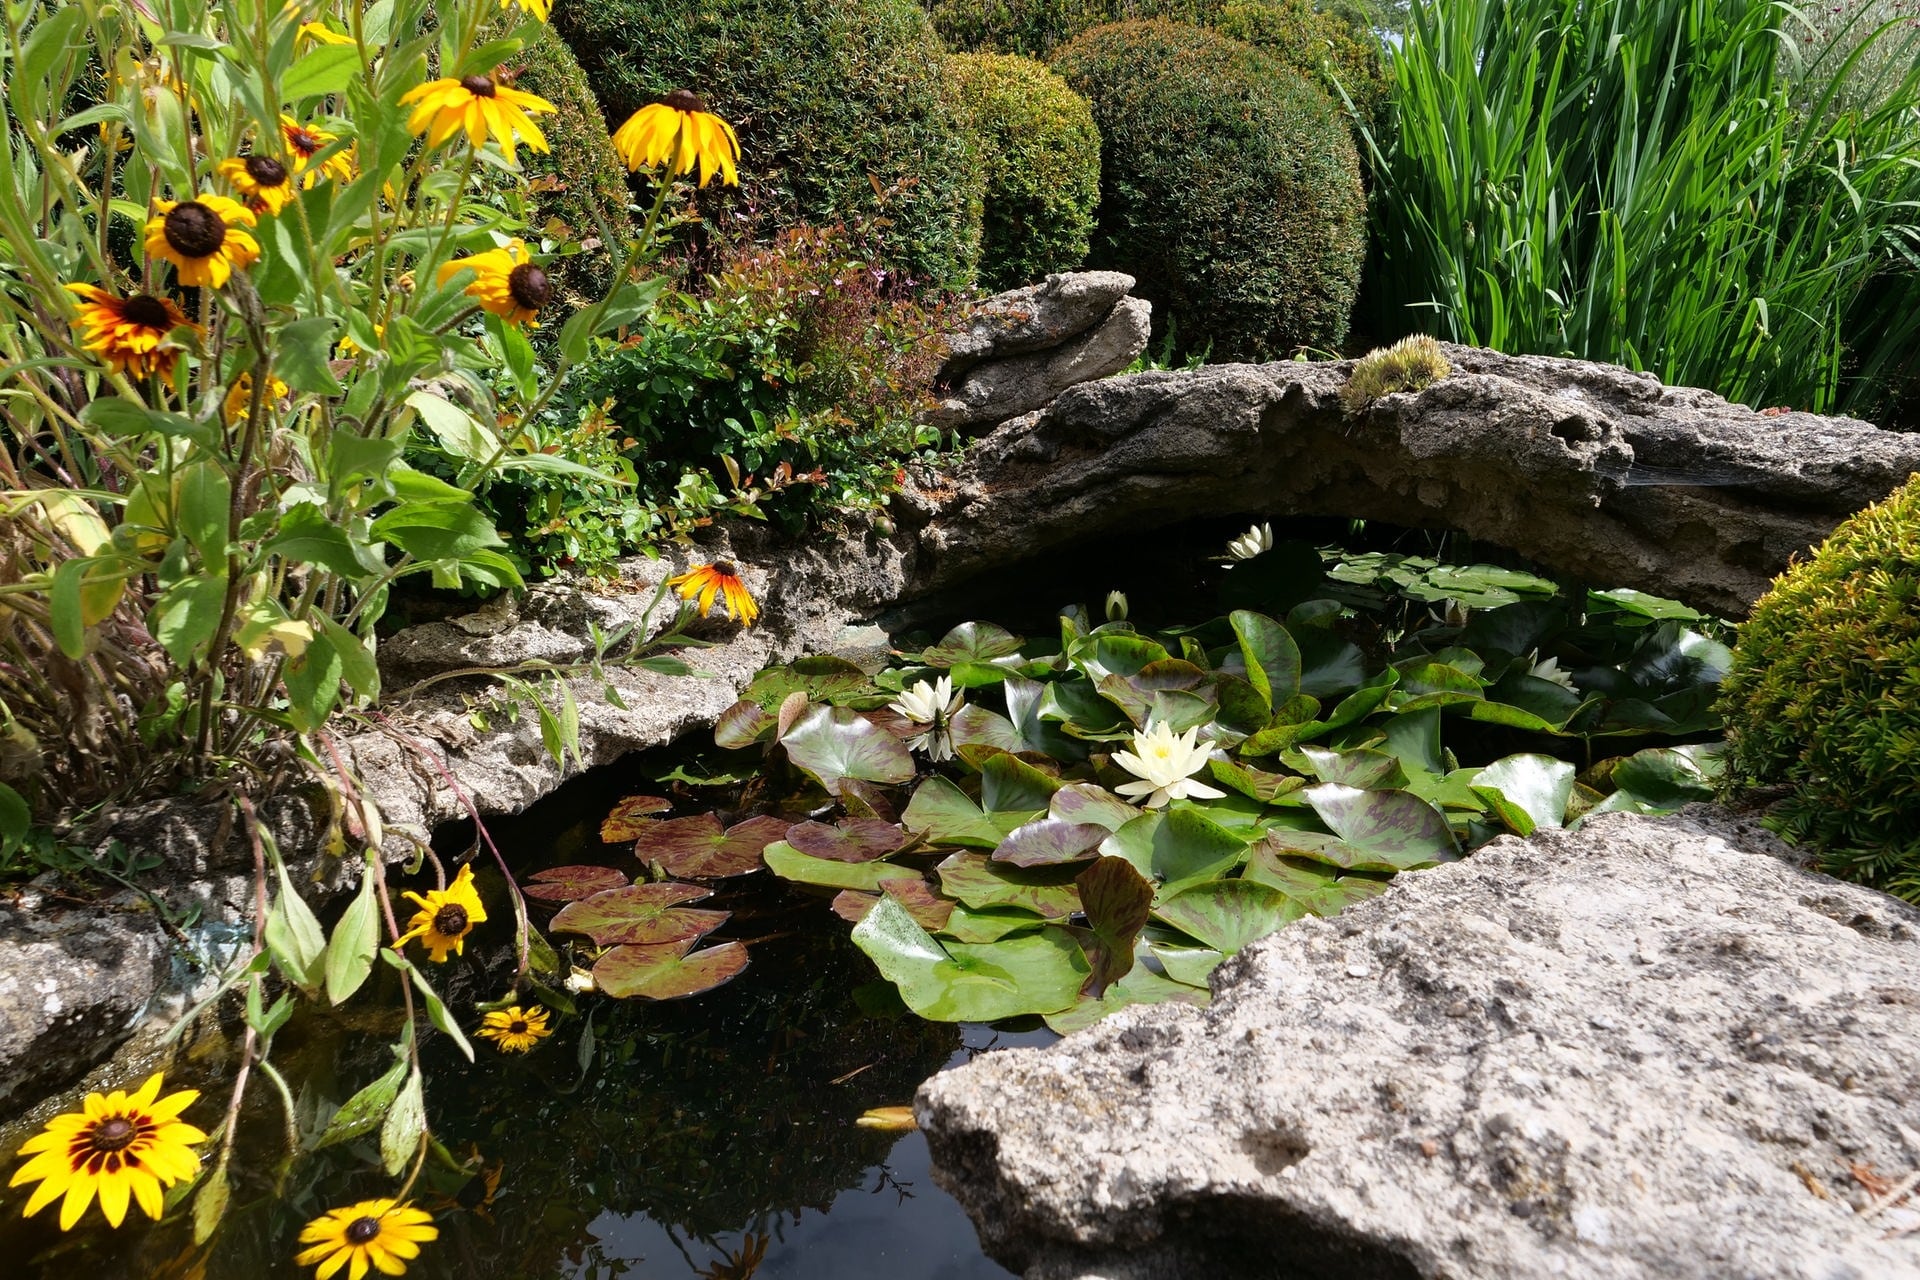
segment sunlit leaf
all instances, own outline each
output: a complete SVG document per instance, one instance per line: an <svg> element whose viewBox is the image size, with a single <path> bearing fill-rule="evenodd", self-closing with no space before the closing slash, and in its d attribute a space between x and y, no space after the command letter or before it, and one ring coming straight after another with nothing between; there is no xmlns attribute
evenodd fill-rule
<svg viewBox="0 0 1920 1280"><path fill-rule="evenodd" d="M1064 919L1080 910L1079 898L1073 883L1076 866L1025 868L1012 867L976 853L956 853L940 863L936 869L943 893L974 909L1001 906L1020 907L1050 919Z"/></svg>
<svg viewBox="0 0 1920 1280"><path fill-rule="evenodd" d="M900 850L907 842L907 835L898 824L871 819L842 819L832 826L816 821L807 821L788 827L785 834L786 843L807 856L849 863L870 862Z"/></svg>
<svg viewBox="0 0 1920 1280"><path fill-rule="evenodd" d="M1165 900L1153 909L1154 917L1190 935L1208 947L1229 955L1237 952L1247 944L1308 913L1304 906L1272 886L1240 878L1199 884Z"/></svg>
<svg viewBox="0 0 1920 1280"><path fill-rule="evenodd" d="M742 698L724 711L715 721L713 735L716 746L728 749L741 749L772 739L777 721L770 710L750 698Z"/></svg>
<svg viewBox="0 0 1920 1280"><path fill-rule="evenodd" d="M794 692L804 693L808 701L837 706L859 705L864 706L882 705L889 700L887 695L876 687L863 669L845 659L828 654L800 659L787 665L763 671L743 690L742 698L757 704L769 713L773 712Z"/></svg>
<svg viewBox="0 0 1920 1280"><path fill-rule="evenodd" d="M1389 790L1405 786L1408 778L1399 758L1386 752L1367 748L1355 748L1338 751L1304 745L1298 749L1300 758L1320 781L1333 782L1364 789Z"/></svg>
<svg viewBox="0 0 1920 1280"><path fill-rule="evenodd" d="M1112 1013L1131 1005L1176 1002L1204 1006L1211 997L1205 986L1193 986L1159 974L1141 964L1136 964L1132 970L1097 997L1086 997L1068 1010L1045 1016L1046 1025L1056 1033L1064 1035L1092 1025ZM1209 952L1218 962L1219 954Z"/></svg>
<svg viewBox="0 0 1920 1280"><path fill-rule="evenodd" d="M1093 850L1110 834L1108 828L1094 823L1071 823L1047 816L1015 828L994 850L992 856L995 860L1023 867L1082 861L1094 856Z"/></svg>
<svg viewBox="0 0 1920 1280"><path fill-rule="evenodd" d="M1031 911L1013 907L987 907L978 910L955 904L946 923L937 932L956 941L971 943L990 943L1020 932L1037 929L1048 923L1043 917Z"/></svg>
<svg viewBox="0 0 1920 1280"><path fill-rule="evenodd" d="M1140 815L1140 810L1104 788L1087 782L1064 785L1052 795L1049 811L1051 817L1073 824L1097 824L1112 832Z"/></svg>
<svg viewBox="0 0 1920 1280"><path fill-rule="evenodd" d="M1444 814L1431 804L1405 791L1369 791L1338 784L1322 783L1300 793L1341 840L1399 868L1456 858L1458 848Z"/></svg>
<svg viewBox="0 0 1920 1280"><path fill-rule="evenodd" d="M1516 754L1498 760L1482 769L1475 780L1475 792L1492 792L1503 802L1496 805L1498 814L1517 835L1526 836L1541 827L1561 827L1574 784L1576 768L1570 763L1540 754Z"/></svg>
<svg viewBox="0 0 1920 1280"><path fill-rule="evenodd" d="M943 947L896 903L883 898L853 931L853 940L899 990L903 1001L916 1013L929 1020L982 1022L1028 1014L1055 1013L1075 1003L1089 970L1080 948L1063 929L1053 928L979 945L952 943Z"/></svg>
<svg viewBox="0 0 1920 1280"><path fill-rule="evenodd" d="M747 948L737 940L675 956L668 947L617 946L598 959L592 971L597 988L616 998L638 998L660 1001L683 998L708 991L733 979L748 966Z"/></svg>
<svg viewBox="0 0 1920 1280"><path fill-rule="evenodd" d="M699 938L724 923L730 912L687 908L677 905L709 896L709 890L696 886L666 882L615 888L563 907L551 921L552 930L585 934L602 947L616 944L657 945Z"/></svg>
<svg viewBox="0 0 1920 1280"><path fill-rule="evenodd" d="M600 826L601 841L608 843L623 843L636 839L649 816L669 811L672 807L672 802L662 797L646 795L632 795L619 800Z"/></svg>
<svg viewBox="0 0 1920 1280"><path fill-rule="evenodd" d="M1010 656L1018 652L1023 641L1005 630L990 623L966 622L952 629L938 643L921 652L920 660L928 666L945 669L964 663L990 664L996 659Z"/></svg>
<svg viewBox="0 0 1920 1280"><path fill-rule="evenodd" d="M767 816L753 817L724 830L717 815L708 813L684 818L652 821L644 825L634 841L634 855L643 863L671 876L705 879L737 876L757 871L762 866L761 852L767 845L785 836L788 825L783 819Z"/></svg>
<svg viewBox="0 0 1920 1280"><path fill-rule="evenodd" d="M1266 616L1249 610L1235 610L1229 618L1246 670L1247 679L1267 701L1270 707L1279 705L1300 692L1302 661L1300 651L1292 636L1281 624Z"/></svg>
<svg viewBox="0 0 1920 1280"><path fill-rule="evenodd" d="M843 891L835 897L831 905L835 913L850 923L859 923L882 894L892 898L906 909L921 926L931 932L937 932L946 927L957 906L952 901L941 896L922 878L887 879L880 887L880 893L868 893L851 889Z"/></svg>
<svg viewBox="0 0 1920 1280"><path fill-rule="evenodd" d="M1163 892L1171 893L1192 882L1214 878L1229 872L1244 856L1249 841L1209 819L1200 809L1182 804L1167 810L1148 811L1115 832L1100 847L1101 854L1126 858L1140 873L1163 884Z"/></svg>
<svg viewBox="0 0 1920 1280"><path fill-rule="evenodd" d="M1135 942L1150 917L1155 888L1128 860L1116 857L1102 857L1075 879L1088 927L1096 940L1098 955L1088 952L1093 965L1093 994L1097 995L1109 984L1117 981L1133 968Z"/></svg>
<svg viewBox="0 0 1920 1280"><path fill-rule="evenodd" d="M768 867L778 876L793 882L833 888L877 891L887 880L917 878L921 874L911 868L881 861L853 863L809 856L782 840L766 846L762 855Z"/></svg>
<svg viewBox="0 0 1920 1280"><path fill-rule="evenodd" d="M523 883L522 892L528 898L553 902L572 902L606 891L627 886L631 882L627 876L608 866L569 865L534 873Z"/></svg>
<svg viewBox="0 0 1920 1280"><path fill-rule="evenodd" d="M841 780L848 778L881 783L899 783L912 779L916 772L910 753L900 740L849 708L815 705L810 708L781 740L793 764L813 775L828 791L837 793Z"/></svg>

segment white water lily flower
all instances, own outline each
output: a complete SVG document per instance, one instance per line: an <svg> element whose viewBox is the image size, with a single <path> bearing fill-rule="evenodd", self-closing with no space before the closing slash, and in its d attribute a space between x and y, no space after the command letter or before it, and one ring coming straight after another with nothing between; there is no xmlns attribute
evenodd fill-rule
<svg viewBox="0 0 1920 1280"><path fill-rule="evenodd" d="M1107 621L1119 621L1128 618L1129 606L1128 599L1124 593L1116 590L1108 593L1105 603L1105 613Z"/></svg>
<svg viewBox="0 0 1920 1280"><path fill-rule="evenodd" d="M1543 661L1539 661L1532 665L1529 674L1535 678L1550 681L1559 685L1571 692L1576 692L1570 673L1559 668L1556 657L1548 657ZM1537 650L1533 657L1538 657Z"/></svg>
<svg viewBox="0 0 1920 1280"><path fill-rule="evenodd" d="M1249 560L1271 549L1274 544L1270 521L1250 527L1246 533L1230 541L1228 547L1229 556L1237 560Z"/></svg>
<svg viewBox="0 0 1920 1280"><path fill-rule="evenodd" d="M932 761L938 762L953 758L953 749L949 727L952 716L963 706L964 694L953 692L950 676L942 676L932 683L922 680L902 692L901 696L889 705L890 709L923 729L905 741L909 749L924 751Z"/></svg>
<svg viewBox="0 0 1920 1280"><path fill-rule="evenodd" d="M1164 807L1172 800L1184 798L1222 798L1223 792L1194 780L1192 776L1206 766L1213 744L1198 742L1198 725L1177 736L1167 723L1149 723L1147 728L1132 735L1133 752L1120 751L1113 754L1113 762L1143 780L1120 785L1116 790L1123 796L1145 798L1140 801L1148 809Z"/></svg>

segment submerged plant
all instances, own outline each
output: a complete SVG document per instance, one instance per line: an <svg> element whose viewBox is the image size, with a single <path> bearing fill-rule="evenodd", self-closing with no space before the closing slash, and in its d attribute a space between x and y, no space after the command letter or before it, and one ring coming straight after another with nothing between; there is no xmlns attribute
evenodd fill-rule
<svg viewBox="0 0 1920 1280"><path fill-rule="evenodd" d="M1389 394L1422 390L1451 375L1452 367L1435 340L1425 335L1414 335L1402 339L1388 347L1371 352L1357 361L1340 393L1342 404L1348 413L1358 413L1373 402Z"/></svg>

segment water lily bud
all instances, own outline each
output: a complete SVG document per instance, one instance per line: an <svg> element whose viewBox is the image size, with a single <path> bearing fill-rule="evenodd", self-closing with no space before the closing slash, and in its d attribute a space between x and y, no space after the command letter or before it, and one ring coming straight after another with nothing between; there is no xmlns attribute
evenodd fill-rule
<svg viewBox="0 0 1920 1280"><path fill-rule="evenodd" d="M1105 613L1107 621L1119 621L1128 618L1129 606L1126 595L1122 592L1116 590L1108 593L1105 604Z"/></svg>

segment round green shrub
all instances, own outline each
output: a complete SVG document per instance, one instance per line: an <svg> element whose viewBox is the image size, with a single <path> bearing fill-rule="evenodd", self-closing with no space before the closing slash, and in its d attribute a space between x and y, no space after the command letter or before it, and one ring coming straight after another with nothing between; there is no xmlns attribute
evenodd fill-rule
<svg viewBox="0 0 1920 1280"><path fill-rule="evenodd" d="M1278 358L1301 348L1337 350L1345 337L1365 246L1365 205L1350 131L1322 92L1269 55L1211 31L1164 21L1118 23L1086 32L1057 52L1052 68L1091 103L1102 142L1101 207L1089 262L1135 275L1139 294L1153 303L1155 331L1171 329L1178 352L1208 350L1213 360Z"/></svg>
<svg viewBox="0 0 1920 1280"><path fill-rule="evenodd" d="M1719 708L1727 723L1729 780L1741 786L1784 786L1789 790L1768 821L1785 835L1819 849L1828 869L1920 902L1920 504L1920 475L1885 500L1851 517L1811 556L1782 574L1742 626Z"/></svg>
<svg viewBox="0 0 1920 1280"><path fill-rule="evenodd" d="M1352 11L1342 13L1316 7L1313 0L1227 0L1211 23L1225 35L1267 52L1298 73L1321 84L1341 107L1341 90L1352 101L1354 122L1370 131L1379 139L1390 115L1391 85L1379 40Z"/></svg>
<svg viewBox="0 0 1920 1280"><path fill-rule="evenodd" d="M556 259L551 272L573 304L599 300L610 288L615 267L613 255L634 231L626 169L612 147L607 122L578 62L564 42L547 29L530 49L515 86L551 101L558 109L554 115L542 117L542 129L551 148L547 154L525 150L521 157L533 192L527 218L534 232L567 246L602 240L600 246Z"/></svg>
<svg viewBox="0 0 1920 1280"><path fill-rule="evenodd" d="M742 148L740 208L764 228L845 223L869 226L880 258L924 284L951 289L971 283L978 254L983 175L970 130L942 74L944 52L925 15L912 0L841 0L827 5L775 0L609 0L555 5L552 23L571 45L612 124L676 88L691 89L738 129Z"/></svg>
<svg viewBox="0 0 1920 1280"><path fill-rule="evenodd" d="M960 51L1013 53L1042 58L1088 29L1118 21L1159 18L1208 26L1220 12L1224 0L928 0L927 6L936 30L949 48Z"/></svg>
<svg viewBox="0 0 1920 1280"><path fill-rule="evenodd" d="M983 287L994 292L1017 287L1078 266L1088 251L1100 186L1100 141L1088 103L1038 61L1016 55L962 54L948 58L948 74L973 125L986 166L986 186L979 276Z"/></svg>

